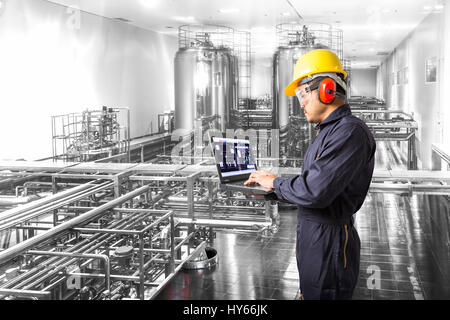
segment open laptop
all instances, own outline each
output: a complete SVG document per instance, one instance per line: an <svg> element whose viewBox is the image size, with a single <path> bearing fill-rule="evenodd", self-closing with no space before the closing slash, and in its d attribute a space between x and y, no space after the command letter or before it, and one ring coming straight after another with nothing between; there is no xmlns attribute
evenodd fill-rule
<svg viewBox="0 0 450 320"><path fill-rule="evenodd" d="M220 188L224 190L230 190L256 194L266 194L270 193L261 186L256 184L249 186L244 186L244 182L247 181L251 173L257 169L256 164L252 155L249 140L241 139L216 137L212 136L211 139L212 148L220 181Z"/></svg>

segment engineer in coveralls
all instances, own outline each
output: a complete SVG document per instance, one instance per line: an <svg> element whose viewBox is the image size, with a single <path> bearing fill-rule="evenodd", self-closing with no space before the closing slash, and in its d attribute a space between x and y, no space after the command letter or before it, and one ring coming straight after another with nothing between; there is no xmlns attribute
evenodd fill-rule
<svg viewBox="0 0 450 320"><path fill-rule="evenodd" d="M297 262L299 273L301 298L306 299L351 299L358 278L360 261L360 241L357 231L353 225L354 220L353 216L361 207L368 191L374 168L374 156L376 145L372 134L364 122L351 114L350 108L346 101L346 74L339 59L331 50L317 49L304 54L296 63L293 80L285 89L285 94L289 96L297 96L308 122L316 124L316 136L306 152L301 175L297 175L289 178L278 177L268 172L254 171L245 184L257 183L272 191L266 198L292 203L298 205L297 241Z"/></svg>

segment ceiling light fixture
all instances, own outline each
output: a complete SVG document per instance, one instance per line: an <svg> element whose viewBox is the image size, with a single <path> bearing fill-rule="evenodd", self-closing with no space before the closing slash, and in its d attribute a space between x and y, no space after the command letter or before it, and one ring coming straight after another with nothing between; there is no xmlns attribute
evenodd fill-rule
<svg viewBox="0 0 450 320"><path fill-rule="evenodd" d="M381 33L383 32L377 31L375 32L374 33L374 37L377 38L381 38L383 34Z"/></svg>
<svg viewBox="0 0 450 320"><path fill-rule="evenodd" d="M183 22L191 22L195 21L195 18L191 16L185 17L178 16L174 16L173 18L172 16L172 19Z"/></svg>
<svg viewBox="0 0 450 320"><path fill-rule="evenodd" d="M444 7L444 5L440 4L436 5L434 7L435 10L442 10Z"/></svg>
<svg viewBox="0 0 450 320"><path fill-rule="evenodd" d="M233 13L237 13L241 11L237 8L223 8L217 11L224 14Z"/></svg>
<svg viewBox="0 0 450 320"><path fill-rule="evenodd" d="M284 12L280 14L283 16L288 16L291 14L288 12Z"/></svg>
<svg viewBox="0 0 450 320"><path fill-rule="evenodd" d="M148 8L154 8L159 4L159 0L140 0L140 4L145 7Z"/></svg>

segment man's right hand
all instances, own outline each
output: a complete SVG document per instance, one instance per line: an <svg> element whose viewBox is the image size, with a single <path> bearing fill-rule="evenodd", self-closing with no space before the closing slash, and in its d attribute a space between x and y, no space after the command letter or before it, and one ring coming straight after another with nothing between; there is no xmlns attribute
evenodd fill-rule
<svg viewBox="0 0 450 320"><path fill-rule="evenodd" d="M248 180L244 183L245 187L255 183L261 185L265 190L269 192L274 190L273 182L277 176L267 171L253 171L250 176Z"/></svg>

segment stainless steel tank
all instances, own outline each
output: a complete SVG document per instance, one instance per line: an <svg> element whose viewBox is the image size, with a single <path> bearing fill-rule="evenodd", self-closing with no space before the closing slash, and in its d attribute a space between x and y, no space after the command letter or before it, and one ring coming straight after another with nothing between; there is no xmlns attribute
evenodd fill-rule
<svg viewBox="0 0 450 320"><path fill-rule="evenodd" d="M210 41L209 34L204 32L200 40L196 39L184 47L180 47L175 57L175 128L193 130L196 119L210 124L208 126L225 131L228 126L230 115L230 109L237 108L238 100L237 96L238 88L237 60L230 48L222 45L216 46Z"/></svg>

